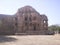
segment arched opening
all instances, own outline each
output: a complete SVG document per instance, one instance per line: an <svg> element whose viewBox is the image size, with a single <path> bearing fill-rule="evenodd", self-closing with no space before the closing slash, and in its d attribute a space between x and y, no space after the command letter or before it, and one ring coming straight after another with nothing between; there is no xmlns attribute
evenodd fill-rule
<svg viewBox="0 0 60 45"><path fill-rule="evenodd" d="M45 19L43 23L46 23L46 21Z"/></svg>

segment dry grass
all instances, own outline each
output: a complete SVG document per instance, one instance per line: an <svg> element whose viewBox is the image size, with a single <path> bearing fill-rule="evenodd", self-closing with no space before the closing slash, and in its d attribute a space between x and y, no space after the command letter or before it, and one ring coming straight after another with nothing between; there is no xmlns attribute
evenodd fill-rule
<svg viewBox="0 0 60 45"><path fill-rule="evenodd" d="M19 35L12 36L8 36L6 37L11 37L17 39L14 41L8 41L0 43L0 45L60 45L60 35L56 34L57 35L29 35L17 36Z"/></svg>

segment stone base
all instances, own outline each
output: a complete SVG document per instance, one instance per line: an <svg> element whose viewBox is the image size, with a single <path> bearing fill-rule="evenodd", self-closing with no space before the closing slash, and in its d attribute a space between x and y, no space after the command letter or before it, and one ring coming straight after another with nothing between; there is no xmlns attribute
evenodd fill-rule
<svg viewBox="0 0 60 45"><path fill-rule="evenodd" d="M46 32L48 31L44 30L45 31L40 30L42 31L29 31L18 33L14 33L17 35L46 35L47 33Z"/></svg>

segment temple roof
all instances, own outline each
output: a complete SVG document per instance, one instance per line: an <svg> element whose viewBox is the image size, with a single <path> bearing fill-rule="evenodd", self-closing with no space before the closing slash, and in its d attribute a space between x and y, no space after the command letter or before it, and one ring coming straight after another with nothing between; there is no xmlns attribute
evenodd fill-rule
<svg viewBox="0 0 60 45"><path fill-rule="evenodd" d="M38 12L31 6L25 6L23 7L18 9L19 12L30 12L28 11L33 12Z"/></svg>

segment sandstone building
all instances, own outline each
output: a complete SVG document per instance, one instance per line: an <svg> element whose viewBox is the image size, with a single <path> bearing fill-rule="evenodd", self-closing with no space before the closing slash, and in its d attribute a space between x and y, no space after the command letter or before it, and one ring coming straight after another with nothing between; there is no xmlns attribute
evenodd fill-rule
<svg viewBox="0 0 60 45"><path fill-rule="evenodd" d="M17 13L16 14L11 16L12 15L6 15L0 14L0 34L46 34L46 33L48 30L48 21L47 16L43 14L39 14L35 9L30 6L25 6L23 7L18 9Z"/></svg>

